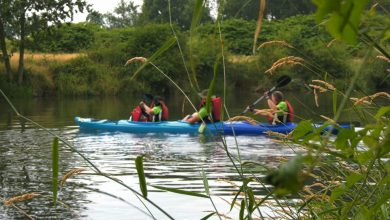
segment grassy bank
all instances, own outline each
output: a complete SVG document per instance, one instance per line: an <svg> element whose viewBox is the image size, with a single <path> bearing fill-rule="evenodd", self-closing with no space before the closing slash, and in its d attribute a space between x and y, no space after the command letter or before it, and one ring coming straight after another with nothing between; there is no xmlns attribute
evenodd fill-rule
<svg viewBox="0 0 390 220"><path fill-rule="evenodd" d="M214 65L221 53L221 44L215 24L204 24L191 33L179 30L175 27L177 40L156 57L152 56L167 42L174 37L170 24L151 24L126 28L108 29L79 24L75 27L87 29L94 36L78 39L76 34L73 41L89 41L78 43L71 48L78 48L77 45L89 45L78 50L84 52L66 53L50 53L32 52L27 54L25 59L26 81L21 89L13 83L7 83L3 79L1 85L10 95L24 94L39 96L55 95L78 96L125 95L142 92L148 92L156 94L170 94L177 92L169 81L148 64L134 79L134 74L143 63L134 63L124 66L127 60L133 57L153 58L153 63L178 82L187 91L201 90L209 86ZM293 89L300 89L305 84L309 84L312 79L326 79L341 89L348 87L346 83L363 59L366 46L362 44L353 46L332 39L323 26L316 24L313 15L299 15L282 20L264 21L256 53L251 54L255 21L248 21L240 19L228 19L221 24L222 40L224 44L225 70L219 69L216 77L222 81L224 70L231 92L244 87L252 90L257 90L270 85L268 84L282 75L288 75L300 82ZM388 63L377 58L380 53L373 53L357 84L358 89L367 93L390 87L390 83L387 71ZM39 48L38 45L58 45L51 39L47 39L47 44L31 42L30 50L48 50L48 48ZM379 23L375 26L382 26L390 23L390 19L378 15L374 20ZM18 55L14 54L10 61L15 74L18 64ZM390 48L387 40L378 42L385 49ZM378 31L370 33L372 37L380 37L384 33ZM222 91L222 84L217 84L217 91ZM62 38L53 40L63 42ZM64 52L70 48L62 48ZM72 28L71 24L65 28ZM19 89L23 92L14 92ZM2 79L7 78L1 74ZM368 21L366 26L371 25Z"/></svg>

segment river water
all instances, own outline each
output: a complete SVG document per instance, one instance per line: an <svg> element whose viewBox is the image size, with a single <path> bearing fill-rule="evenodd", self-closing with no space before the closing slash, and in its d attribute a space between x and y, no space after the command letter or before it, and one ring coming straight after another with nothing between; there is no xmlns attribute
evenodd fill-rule
<svg viewBox="0 0 390 220"><path fill-rule="evenodd" d="M90 98L66 99L58 98L36 99L11 99L20 113L33 120L67 140L90 160L103 172L108 173L139 192L138 178L134 161L137 156L144 155L144 167L147 183L201 193L205 192L201 175L203 169L208 179L212 198L218 211L234 219L238 219L238 207L229 212L230 207L228 203L232 200L237 189L234 184L242 185L238 180L238 175L219 140L211 137L173 134L141 134L93 132L80 132L74 121L74 116L115 119L127 118L132 107L139 101L135 98ZM60 177L73 168L85 168L86 170L68 180L59 192L59 204L54 208L51 197L51 144L54 138L47 132L17 118L5 101L1 97L0 102L0 181L1 189L0 196L4 199L35 191L39 196L31 200L17 203L17 206L33 218L42 219L50 218L69 219L153 219L145 207L133 193L116 183L101 176L94 175L87 163L77 154L61 143L60 148ZM241 136L236 139L232 137L225 137L229 151L237 158L239 149L241 161L250 161L273 167L278 165L281 157L292 157L300 149L275 143L271 138L263 136L253 137ZM200 219L214 210L211 201L203 198L180 195L155 189L149 186L149 198L176 219ZM298 119L313 118L315 113L331 116L331 100L324 101L321 108L316 108L311 94L290 100L298 111ZM237 115L249 103L257 97L253 95L239 95L234 98L229 98L228 107L232 116ZM167 102L171 112L170 116L173 121L185 115L182 111L183 99L171 97ZM0 210L0 219L25 219L25 215L14 207L1 205ZM145 201L146 205L157 220L168 218ZM254 186L256 196L266 195L268 191L266 186ZM268 207L262 207L264 216L276 214ZM264 170L259 170L254 174L260 178L264 176ZM184 112L191 112L187 103Z"/></svg>

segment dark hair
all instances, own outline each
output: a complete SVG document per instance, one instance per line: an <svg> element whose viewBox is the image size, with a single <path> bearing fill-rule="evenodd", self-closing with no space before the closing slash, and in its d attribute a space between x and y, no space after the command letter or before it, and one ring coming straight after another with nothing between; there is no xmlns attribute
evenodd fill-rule
<svg viewBox="0 0 390 220"><path fill-rule="evenodd" d="M272 96L274 96L277 103L278 103L284 100L284 96L282 92L278 91L274 91L272 94Z"/></svg>
<svg viewBox="0 0 390 220"><path fill-rule="evenodd" d="M153 100L155 105L161 105L161 102L165 100L161 97L159 96L154 96L154 99Z"/></svg>

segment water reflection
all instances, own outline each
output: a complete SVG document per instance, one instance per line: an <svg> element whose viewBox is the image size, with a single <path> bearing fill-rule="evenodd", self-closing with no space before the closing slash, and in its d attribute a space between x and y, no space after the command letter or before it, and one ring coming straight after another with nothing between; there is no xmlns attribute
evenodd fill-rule
<svg viewBox="0 0 390 220"><path fill-rule="evenodd" d="M87 99L65 100L38 99L16 101L15 105L22 113L70 141L77 149L85 155L104 172L111 174L135 189L139 189L134 160L138 155L144 155L144 165L147 182L156 185L179 188L204 194L203 181L200 174L202 170L206 173L214 200L219 211L227 214L230 207L224 200L232 200L232 191L237 190L233 184L239 185L235 168L227 156L221 141L212 137L180 134L142 134L91 132L80 132L73 120L76 115L114 119L127 118L128 112L135 103L125 99ZM28 192L37 192L41 195L33 200L17 204L30 215L40 218L91 219L130 219L150 219L144 207L133 194L121 186L100 176L95 175L89 170L70 178L59 194L60 203L55 209L51 201L51 147L52 137L42 130L34 128L29 124L17 119L4 102L0 101L0 175L1 197L8 198ZM239 150L242 161L251 161L269 166L277 166L279 162L278 157L295 155L295 146L284 146L274 143L270 138L260 136L256 137L225 137L228 151L237 159ZM188 197L165 192L149 187L149 198L178 219L199 219L206 215L205 211L213 209L208 199ZM61 145L60 162L60 176L75 167L88 168L87 164L74 152ZM12 207L0 206L0 219L25 218L22 214ZM235 99L230 100L230 105L236 104L237 108L231 111L241 112L244 101L253 100L249 97L237 104ZM255 185L255 194L260 195L267 194L267 189L260 185ZM180 108L173 107L171 113L172 118L181 118ZM166 219L163 215L148 205L157 219ZM252 169L253 174L260 178L264 175L264 170ZM235 218L239 215L235 212L229 214Z"/></svg>

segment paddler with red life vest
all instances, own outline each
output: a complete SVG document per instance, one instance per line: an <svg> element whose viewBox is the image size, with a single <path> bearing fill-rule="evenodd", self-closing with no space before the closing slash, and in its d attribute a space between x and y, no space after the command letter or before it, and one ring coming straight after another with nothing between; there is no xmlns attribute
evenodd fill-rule
<svg viewBox="0 0 390 220"><path fill-rule="evenodd" d="M271 124L284 124L288 122L292 122L294 114L294 111L291 105L288 101L284 99L284 96L282 92L278 91L275 91L270 94L267 92L264 94L268 104L269 108L270 109L255 109L251 108L250 110L256 115L259 115L268 116L268 119Z"/></svg>
<svg viewBox="0 0 390 220"><path fill-rule="evenodd" d="M207 89L198 94L201 98L201 103L199 107L197 112L193 113L192 115L188 115L181 120L192 124L194 123L201 122L202 120L206 122L216 122L220 121L222 105L222 101L220 97L212 96L211 99L212 103L211 108L211 114L208 114L206 107L206 102L208 90Z"/></svg>
<svg viewBox="0 0 390 220"><path fill-rule="evenodd" d="M146 105L142 100L139 105L142 109L143 111L147 113L149 117L148 121L155 122L164 121L168 120L168 109L164 102L163 98L159 96L155 96L153 99L153 106L150 106Z"/></svg>

